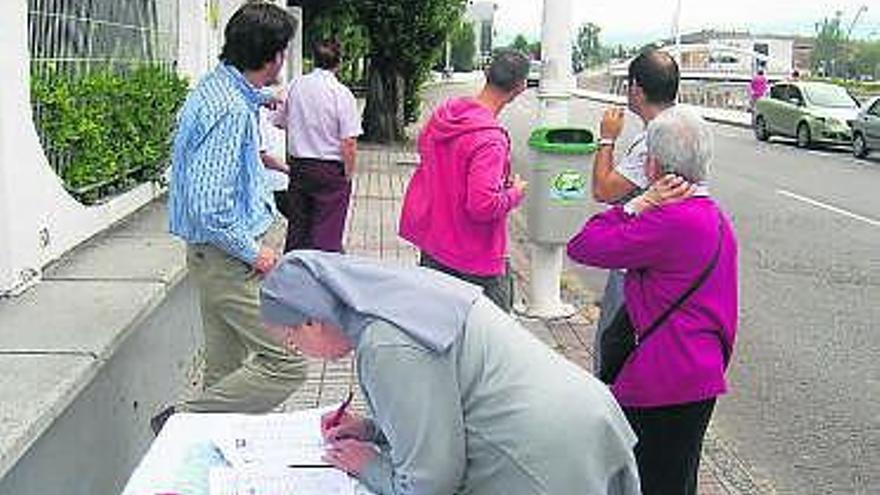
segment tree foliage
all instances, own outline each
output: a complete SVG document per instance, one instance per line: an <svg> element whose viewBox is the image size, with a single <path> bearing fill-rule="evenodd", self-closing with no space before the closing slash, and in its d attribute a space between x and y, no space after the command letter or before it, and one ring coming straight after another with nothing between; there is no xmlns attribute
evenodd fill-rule
<svg viewBox="0 0 880 495"><path fill-rule="evenodd" d="M365 56L368 65L367 102L364 114L365 139L386 142L402 139L405 120L414 120L418 112L418 94L421 84L425 81L431 67L441 54L447 37L459 23L467 0L300 0L297 4L303 7L305 22L326 28L309 27L310 30L331 29L335 26L337 35L345 46L349 41L339 27L356 25L357 33L362 33L366 41Z"/></svg>
<svg viewBox="0 0 880 495"><path fill-rule="evenodd" d="M593 67L602 63L608 59L606 51L601 45L599 36L601 32L601 27L591 22L583 24L579 27L574 45L572 49L572 56L573 68L575 72L579 72L585 69Z"/></svg>
<svg viewBox="0 0 880 495"><path fill-rule="evenodd" d="M370 78L367 104L364 117L364 126L367 137L379 142L388 142L402 138L404 122L415 120L418 114L419 90L435 60L440 56L447 36L459 23L466 4L466 0L360 0L358 4L361 20L369 34L371 43L370 60Z"/></svg>
<svg viewBox="0 0 880 495"><path fill-rule="evenodd" d="M816 43L813 55L813 70L824 75L834 76L838 74L843 61L844 47L846 40L842 25L842 11L837 11L833 17L824 19L815 25L816 33Z"/></svg>
<svg viewBox="0 0 880 495"><path fill-rule="evenodd" d="M854 44L854 53L852 66L853 75L858 76L868 76L880 82L880 41L861 41Z"/></svg>
<svg viewBox="0 0 880 495"><path fill-rule="evenodd" d="M473 23L469 22L462 22L455 31L451 39L451 62L454 70L460 72L469 72L474 70L474 61L476 54L476 37Z"/></svg>
<svg viewBox="0 0 880 495"><path fill-rule="evenodd" d="M514 39L509 46L514 49L527 53L529 52L530 46L529 42L523 34L517 34Z"/></svg>
<svg viewBox="0 0 880 495"><path fill-rule="evenodd" d="M507 47L518 50L524 53L534 60L541 60L541 45L540 41L531 42L523 35L519 33Z"/></svg>
<svg viewBox="0 0 880 495"><path fill-rule="evenodd" d="M156 66L145 65L128 70L113 70L109 68L83 74L73 75L53 71L33 73L31 81L31 96L36 109L35 122L47 153L62 165L58 172L66 188L83 203L91 203L145 181L160 181L169 159L170 139L176 113L185 98L188 87L187 82L169 70Z"/></svg>

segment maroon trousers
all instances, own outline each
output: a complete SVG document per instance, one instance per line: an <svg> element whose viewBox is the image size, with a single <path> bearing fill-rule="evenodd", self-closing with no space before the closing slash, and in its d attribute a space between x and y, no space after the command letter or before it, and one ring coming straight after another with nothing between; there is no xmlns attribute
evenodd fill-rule
<svg viewBox="0 0 880 495"><path fill-rule="evenodd" d="M303 158L288 159L291 168L288 192L288 208L289 216L285 252L296 249L313 249L325 251L342 252L342 241L351 193L351 181L345 177L343 162Z"/></svg>

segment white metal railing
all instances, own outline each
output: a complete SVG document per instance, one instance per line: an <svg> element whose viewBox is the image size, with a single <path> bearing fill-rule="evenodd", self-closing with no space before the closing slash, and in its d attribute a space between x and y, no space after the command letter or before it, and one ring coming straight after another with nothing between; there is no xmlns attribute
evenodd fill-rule
<svg viewBox="0 0 880 495"><path fill-rule="evenodd" d="M174 68L178 52L178 0L28 0L28 46L31 56L31 77L75 77L96 70L116 70L145 62ZM52 167L60 177L72 158L67 154L57 152L38 128L45 153ZM103 183L75 192L81 194L105 187L112 189L116 185ZM41 122L41 107L34 102L34 122Z"/></svg>

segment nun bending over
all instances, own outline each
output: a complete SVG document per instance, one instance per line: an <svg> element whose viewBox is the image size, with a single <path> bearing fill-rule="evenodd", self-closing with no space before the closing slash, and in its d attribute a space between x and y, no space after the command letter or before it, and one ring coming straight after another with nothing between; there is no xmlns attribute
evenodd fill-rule
<svg viewBox="0 0 880 495"><path fill-rule="evenodd" d="M336 425L330 412L323 420L322 433L329 443L327 461L361 480L377 494L449 495L454 494L493 495L546 494L550 495L639 494L639 484L633 449L636 439L618 405L605 385L542 343L483 295L480 289L436 271L415 267L397 267L335 253L292 251L266 279L262 291L262 315L271 333L288 348L314 358L337 359L355 351L359 382L371 414L369 418L346 412Z"/></svg>

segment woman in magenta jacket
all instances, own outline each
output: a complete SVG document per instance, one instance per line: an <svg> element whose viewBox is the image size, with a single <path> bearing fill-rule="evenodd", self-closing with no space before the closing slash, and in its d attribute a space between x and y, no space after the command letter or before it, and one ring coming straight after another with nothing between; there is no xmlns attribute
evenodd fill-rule
<svg viewBox="0 0 880 495"><path fill-rule="evenodd" d="M675 106L654 119L648 126L646 172L654 184L644 193L622 206L614 207L591 218L568 244L568 256L581 264L625 271L625 308L639 337L692 286L698 286L631 354L610 386L639 438L636 451L644 494L695 494L702 441L717 397L727 391L725 372L735 338L737 319L737 246L732 225L709 195L705 184L712 153L712 134L701 118ZM701 284L696 284L704 270L708 274Z"/></svg>

